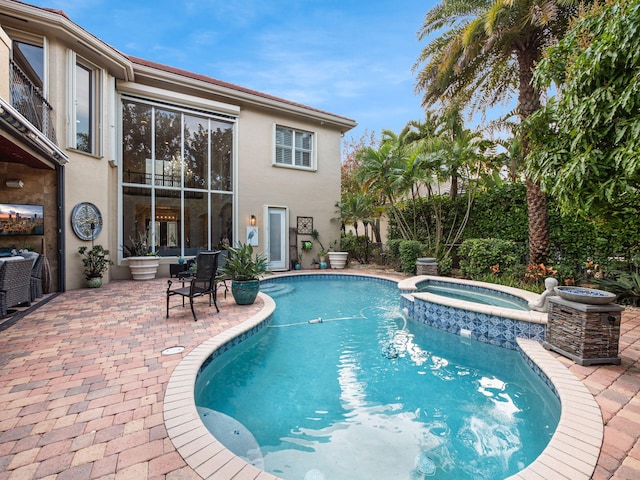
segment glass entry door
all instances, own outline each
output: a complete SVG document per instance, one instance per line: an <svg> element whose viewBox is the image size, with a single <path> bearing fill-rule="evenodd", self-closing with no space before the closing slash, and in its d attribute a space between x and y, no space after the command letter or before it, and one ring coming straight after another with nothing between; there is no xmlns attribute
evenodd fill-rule
<svg viewBox="0 0 640 480"><path fill-rule="evenodd" d="M268 265L270 270L287 270L287 265L286 251L287 245L287 225L286 218L287 209L280 207L267 207L267 214L268 223L267 227L268 249Z"/></svg>

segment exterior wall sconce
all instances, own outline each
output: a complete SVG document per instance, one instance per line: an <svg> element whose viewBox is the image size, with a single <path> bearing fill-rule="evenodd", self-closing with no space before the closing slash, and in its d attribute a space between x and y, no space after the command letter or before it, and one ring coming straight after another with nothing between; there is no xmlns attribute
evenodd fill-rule
<svg viewBox="0 0 640 480"><path fill-rule="evenodd" d="M24 183L19 179L7 179L5 183L8 188L22 188L24 187Z"/></svg>
<svg viewBox="0 0 640 480"><path fill-rule="evenodd" d="M255 226L256 224L256 217L255 215L251 215L250 218L250 226Z"/></svg>

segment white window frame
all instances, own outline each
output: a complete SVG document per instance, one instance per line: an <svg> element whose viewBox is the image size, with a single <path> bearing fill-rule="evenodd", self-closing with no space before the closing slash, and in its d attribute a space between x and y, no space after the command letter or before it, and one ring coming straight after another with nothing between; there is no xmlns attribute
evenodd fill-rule
<svg viewBox="0 0 640 480"><path fill-rule="evenodd" d="M92 63L79 56L72 50L67 50L67 76L68 80L67 103L67 147L78 152L95 156L102 156L103 152L102 131L102 112L105 106L101 103L103 98L102 91L104 71ZM90 95L91 109L90 130L91 138L90 151L86 152L77 148L77 100L76 96L77 84L76 69L78 65L84 68L91 72L91 81L92 91Z"/></svg>
<svg viewBox="0 0 640 480"><path fill-rule="evenodd" d="M317 171L317 132L274 123L272 136L273 140L273 148L272 165L276 167L297 169L309 171ZM283 147L277 143L277 135L278 129L283 129L290 130L292 133L293 144L290 146L292 154L292 163L290 164L279 162L277 160L277 149ZM301 150L295 148L295 137L296 133L301 134L307 134L311 136L310 165L308 166L295 164L296 152Z"/></svg>
<svg viewBox="0 0 640 480"><path fill-rule="evenodd" d="M43 76L42 80L43 84L42 95L48 100L49 99L48 92L48 87L49 83L48 79L49 75L48 62L48 50L49 48L47 38L43 36L25 32L19 30L7 29L6 32L9 36L11 40L34 45L39 46L43 48Z"/></svg>
<svg viewBox="0 0 640 480"><path fill-rule="evenodd" d="M239 239L238 214L238 167L237 154L239 147L238 121L239 107L203 100L196 102L197 98L176 93L175 96L180 99L188 98L193 101L187 103L167 102L172 99L172 91L163 91L164 95L148 95L144 97L135 95L131 92L153 91L160 90L144 87L140 89L127 88L125 93L118 93L117 98L118 109L122 109L123 102L130 101L148 105L154 108L169 109L184 115L196 115L203 118L207 118L210 122L222 120L231 124L233 129L232 180L231 190L227 191L215 190L208 181L206 188L187 188L182 185L170 187L162 187L154 185L154 170L149 171L152 180L149 184L123 182L122 117L120 112L118 123L119 128L118 137L120 142L118 160L115 165L118 169L118 235L120 244L124 245L123 204L123 193L124 187L137 187L151 190L151 212L152 218L156 219L155 190L160 188L170 190L187 192L192 191L204 192L207 196L207 216L209 220L207 238L208 245L212 248L216 239L212 238L212 214L211 195L218 193L232 196L233 239ZM209 106L214 105L226 105L225 112L201 108L205 105ZM184 222L185 215L181 215L182 219L180 226L182 236L180 240L181 248L184 248L184 237L185 233ZM147 168L158 168L160 161L148 159ZM120 248L118 255L118 266L123 264L123 252ZM185 212L184 197L180 203L181 212ZM154 221L150 235L157 235ZM211 172L211 156L208 160L208 171ZM155 150L153 143L156 139L152 136L151 151ZM236 112L234 116L226 112ZM174 258L162 256L161 259ZM155 125L154 112L152 123ZM200 107L194 109L194 105Z"/></svg>

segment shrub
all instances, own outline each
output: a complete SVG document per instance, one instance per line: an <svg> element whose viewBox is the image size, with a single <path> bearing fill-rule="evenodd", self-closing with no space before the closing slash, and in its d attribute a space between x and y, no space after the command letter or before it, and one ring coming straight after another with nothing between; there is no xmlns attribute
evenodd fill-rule
<svg viewBox="0 0 640 480"><path fill-rule="evenodd" d="M368 236L361 235L353 237L353 249L350 253L350 258L362 264L369 263L369 259L371 251L371 242Z"/></svg>
<svg viewBox="0 0 640 480"><path fill-rule="evenodd" d="M404 240L399 244L400 262L400 268L402 272L409 273L415 273L417 259L425 249L421 242L410 240Z"/></svg>
<svg viewBox="0 0 640 480"><path fill-rule="evenodd" d="M398 270L400 269L400 245L403 240L399 238L389 239L386 245L386 249L387 263L393 267Z"/></svg>
<svg viewBox="0 0 640 480"><path fill-rule="evenodd" d="M544 286L538 283L534 283L526 282L522 274L514 271L510 271L501 276L497 276L492 274L485 274L473 279L478 281L497 284L521 289L534 292L540 294L545 290Z"/></svg>
<svg viewBox="0 0 640 480"><path fill-rule="evenodd" d="M353 256L356 246L356 237L353 233L349 232L350 233L341 235L340 243L340 247L337 251L343 251L349 253L349 257Z"/></svg>
<svg viewBox="0 0 640 480"><path fill-rule="evenodd" d="M617 294L619 303L635 306L640 306L640 274L634 271L618 271L613 273L613 278L607 279L601 279L597 280L599 287L607 291Z"/></svg>
<svg viewBox="0 0 640 480"><path fill-rule="evenodd" d="M540 263L541 264L529 265L527 266L527 270L524 276L526 282L543 285L545 280L545 279L549 277L556 277L558 272L553 267Z"/></svg>
<svg viewBox="0 0 640 480"><path fill-rule="evenodd" d="M377 243L369 242L369 257L371 262L377 264L383 264L385 261L385 257L383 254L382 243Z"/></svg>
<svg viewBox="0 0 640 480"><path fill-rule="evenodd" d="M558 272L554 275L557 279L560 285L567 285L569 286L574 285L579 282L579 281L582 276L582 272L578 269L571 265L559 264L552 267Z"/></svg>
<svg viewBox="0 0 640 480"><path fill-rule="evenodd" d="M477 278L485 274L493 273L494 275L498 276L514 267L518 260L515 243L512 241L493 238L485 239L469 239L464 241L458 250L460 261L461 273L473 279Z"/></svg>
<svg viewBox="0 0 640 480"><path fill-rule="evenodd" d="M438 266L438 274L442 276L448 276L451 274L453 266L453 260L451 256L447 255L444 255L439 258L437 262Z"/></svg>

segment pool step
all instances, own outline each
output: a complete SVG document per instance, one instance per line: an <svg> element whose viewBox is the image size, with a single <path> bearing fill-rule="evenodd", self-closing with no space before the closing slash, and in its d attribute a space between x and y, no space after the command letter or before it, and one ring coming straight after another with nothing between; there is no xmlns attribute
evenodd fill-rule
<svg viewBox="0 0 640 480"><path fill-rule="evenodd" d="M274 298L288 294L294 291L295 287L291 285L276 283L265 283L260 285L260 291Z"/></svg>
<svg viewBox="0 0 640 480"><path fill-rule="evenodd" d="M264 471L264 459L260 448L254 436L244 425L234 418L220 412L203 407L197 407L198 413L202 421L206 427L225 447L248 463Z"/></svg>

